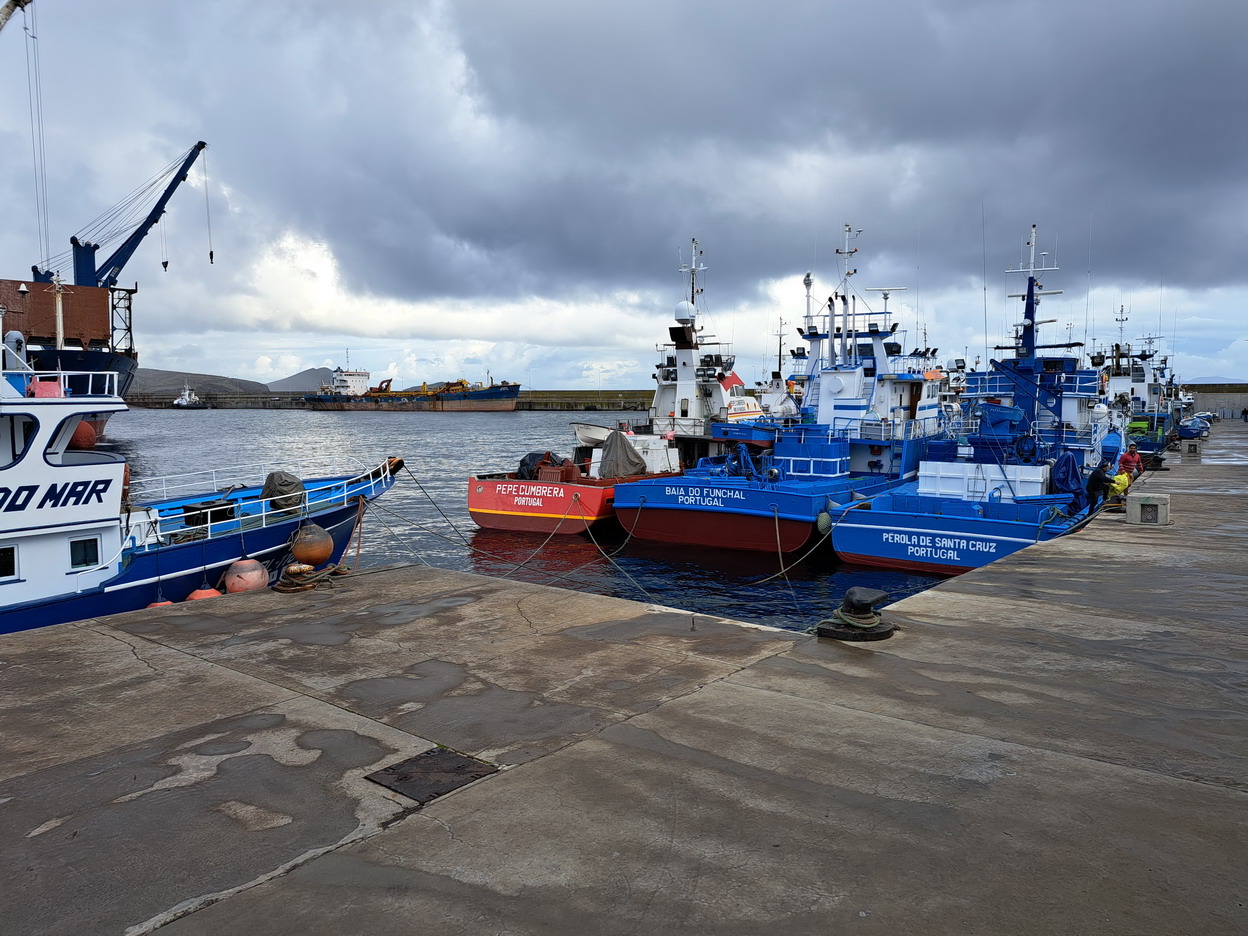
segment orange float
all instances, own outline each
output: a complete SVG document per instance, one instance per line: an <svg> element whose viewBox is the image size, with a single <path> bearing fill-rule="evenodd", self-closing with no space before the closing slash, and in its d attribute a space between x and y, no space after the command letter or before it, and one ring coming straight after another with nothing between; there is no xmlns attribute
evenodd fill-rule
<svg viewBox="0 0 1248 936"><path fill-rule="evenodd" d="M318 525L309 523L299 529L293 539L290 550L293 557L301 563L318 566L327 562L333 554L334 544L332 538L325 529Z"/></svg>
<svg viewBox="0 0 1248 936"><path fill-rule="evenodd" d="M98 438L97 431L88 423L82 420L75 429L71 437L68 448L76 450L91 450L95 445Z"/></svg>

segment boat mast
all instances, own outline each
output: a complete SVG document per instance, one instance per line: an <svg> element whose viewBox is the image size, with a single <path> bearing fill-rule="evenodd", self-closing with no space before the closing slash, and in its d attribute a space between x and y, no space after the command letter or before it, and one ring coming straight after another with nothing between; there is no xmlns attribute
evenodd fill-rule
<svg viewBox="0 0 1248 936"><path fill-rule="evenodd" d="M784 328L787 323L781 318L779 323L779 327L777 332L778 344L777 373L783 378L784 364L783 354L784 344Z"/></svg>
<svg viewBox="0 0 1248 936"><path fill-rule="evenodd" d="M1057 265L1046 266L1048 253L1045 251L1040 253L1040 265L1037 266L1036 256L1037 226L1033 224L1030 231L1030 236L1026 246L1030 249L1026 267L1020 263L1019 269L1007 269L1006 273L1026 273L1028 277L1026 292L1021 294L1008 294L1007 298L1023 298L1025 303L1023 322L1014 324L1016 329L1021 329L1016 355L1021 360L1034 360L1036 348L1035 326L1056 321L1055 319L1037 321L1034 316L1041 296L1062 294L1063 290L1053 290L1045 291L1037 278L1037 274L1058 270Z"/></svg>
<svg viewBox="0 0 1248 936"><path fill-rule="evenodd" d="M842 323L839 362L843 364L850 364L850 350L852 346L850 341L849 286L849 278L857 272L857 268L849 268L850 258L859 251L857 247L851 249L849 245L851 236L856 237L862 233L862 229L854 230L851 224L844 223L844 248L836 248L836 254L845 258L846 267L841 282L840 296L842 304ZM835 309L833 309L833 319L835 315Z"/></svg>
<svg viewBox="0 0 1248 936"><path fill-rule="evenodd" d="M64 344L63 280L57 275L52 278L55 308L55 346L57 350L64 350Z"/></svg>

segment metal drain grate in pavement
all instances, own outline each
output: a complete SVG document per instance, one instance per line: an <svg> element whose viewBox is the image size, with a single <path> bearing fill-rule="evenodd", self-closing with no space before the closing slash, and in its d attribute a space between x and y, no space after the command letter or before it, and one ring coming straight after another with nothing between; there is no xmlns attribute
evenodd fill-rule
<svg viewBox="0 0 1248 936"><path fill-rule="evenodd" d="M423 806L434 799L497 771L496 766L441 748L437 748L369 774L366 778L416 801Z"/></svg>

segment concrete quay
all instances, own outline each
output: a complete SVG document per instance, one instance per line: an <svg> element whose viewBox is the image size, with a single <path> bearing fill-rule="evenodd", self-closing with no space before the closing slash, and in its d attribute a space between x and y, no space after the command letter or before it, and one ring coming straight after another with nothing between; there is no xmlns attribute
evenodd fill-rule
<svg viewBox="0 0 1248 936"><path fill-rule="evenodd" d="M1040 545L890 606L899 633L887 642L849 644L592 595L412 565L348 578L335 590L233 596L0 637L0 929L6 934L569 934L1123 934L1227 934L1248 932L1248 608L1244 559L1248 539L1248 424L1220 422L1200 456L1140 481L1147 493L1170 493L1170 526L1127 525L1124 514L1105 513L1079 534ZM424 806L364 777L438 745L503 768Z"/></svg>

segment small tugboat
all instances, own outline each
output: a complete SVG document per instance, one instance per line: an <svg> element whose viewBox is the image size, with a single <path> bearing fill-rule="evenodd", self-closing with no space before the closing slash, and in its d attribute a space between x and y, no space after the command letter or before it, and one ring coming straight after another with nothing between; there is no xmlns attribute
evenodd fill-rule
<svg viewBox="0 0 1248 936"><path fill-rule="evenodd" d="M670 341L657 347L660 358L654 374L656 386L647 421L612 428L583 422L573 422L576 446L572 460L560 458L547 451L525 454L516 470L478 473L468 480L468 509L475 523L486 529L542 533L581 533L615 520L614 502L616 486L641 480L659 481L677 476L685 464L692 464L700 457L725 450L731 443L713 430L717 423L748 422L764 415L756 400L744 393L744 383L733 371L735 360L728 346L704 334L698 324L701 295L697 276L706 269L697 239L693 239L691 260L679 268L687 279L685 296L675 309L675 325L668 327Z"/></svg>
<svg viewBox="0 0 1248 936"><path fill-rule="evenodd" d="M962 398L972 415L946 439L930 443L915 480L880 495L830 511L830 537L838 558L855 565L938 574L956 574L980 567L1030 545L1078 530L1092 518L1084 497L1084 471L1105 459L1115 464L1123 438L1109 408L1101 402L1103 375L1097 367L1084 368L1075 354L1041 354L1044 349L1075 349L1080 343L1037 345L1035 312L1041 297L1061 291L1043 292L1036 276L1058 268L1036 263L1036 226L1031 227L1028 261L1009 272L1027 274L1027 292L1013 296L1025 300L1024 317L1013 345L1014 359L990 362L990 371L969 373Z"/></svg>
<svg viewBox="0 0 1248 936"><path fill-rule="evenodd" d="M184 387L177 398L172 401L170 407L178 409L194 410L211 409L211 404L203 403L192 388L190 388L188 383L184 383Z"/></svg>
<svg viewBox="0 0 1248 936"><path fill-rule="evenodd" d="M72 450L70 442L88 416L126 411L115 372L34 372L5 345L0 388L0 554L0 634L138 609L150 604L184 600L193 593L212 595L239 560L251 559L261 586L277 579L298 554L296 538L304 532L324 540L319 562L337 563L346 549L366 503L389 489L402 462L391 458L373 467L345 457L274 469L254 465L131 482L125 460L109 452Z"/></svg>

